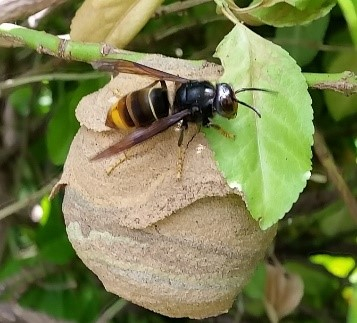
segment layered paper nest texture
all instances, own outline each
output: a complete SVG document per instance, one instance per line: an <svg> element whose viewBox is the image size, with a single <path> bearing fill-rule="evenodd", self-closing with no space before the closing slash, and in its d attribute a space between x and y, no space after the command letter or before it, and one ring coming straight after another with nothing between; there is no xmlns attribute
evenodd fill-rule
<svg viewBox="0 0 357 323"><path fill-rule="evenodd" d="M174 127L127 151L127 159L108 176L105 170L116 162L121 155L93 162L89 159L103 149L120 140L125 134L110 129L105 126L107 111L115 100L152 83L153 79L140 76L120 74L102 89L82 99L77 108L76 114L81 126L72 143L61 179L56 188L65 187L63 210L69 238L79 257L100 279L107 290L144 307L168 316L199 318L219 315L228 311L237 295L244 286L275 235L275 228L262 232L258 225L249 215L240 196L230 189L217 169L213 156L202 133L195 135L197 128L192 124L185 134L184 144L194 136L186 151L181 181L177 181L177 142L179 134ZM178 75L192 79L218 80L222 69L214 64L203 63L195 67L181 60L153 56L141 63ZM170 94L174 94L174 84L168 83Z"/></svg>

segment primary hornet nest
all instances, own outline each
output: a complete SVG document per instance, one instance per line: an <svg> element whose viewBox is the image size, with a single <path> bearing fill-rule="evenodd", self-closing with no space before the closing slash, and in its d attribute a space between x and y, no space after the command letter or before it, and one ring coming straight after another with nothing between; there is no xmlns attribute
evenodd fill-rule
<svg viewBox="0 0 357 323"><path fill-rule="evenodd" d="M257 264L263 257L275 234L275 227L263 232L247 211L240 195L228 187L224 179L217 169L211 152L202 133L196 134L186 151L181 181L176 181L177 145L178 134L173 127L126 152L127 158L109 177L105 170L115 162L118 156L93 162L89 159L98 152L122 138L123 134L105 127L106 114L113 101L133 91L144 87L151 83L152 79L139 76L121 74L102 89L82 99L77 108L76 117L82 125L73 141L65 164L63 176L55 188L65 187L63 210L69 238L79 257L100 279L107 290L135 303L159 313L172 317L202 318L219 315L228 311L237 295L248 281ZM139 63L192 79L217 80L222 70L215 65L206 63L194 66L181 60L149 55L146 60ZM192 138L197 129L193 124L184 136L186 141Z"/></svg>

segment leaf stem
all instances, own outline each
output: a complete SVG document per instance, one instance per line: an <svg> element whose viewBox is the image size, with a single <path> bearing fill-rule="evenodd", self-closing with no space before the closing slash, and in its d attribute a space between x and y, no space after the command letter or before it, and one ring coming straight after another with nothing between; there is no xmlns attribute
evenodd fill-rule
<svg viewBox="0 0 357 323"><path fill-rule="evenodd" d="M339 92L347 96L357 93L357 76L353 72L347 71L339 73L303 73L309 87L322 90L331 90Z"/></svg>
<svg viewBox="0 0 357 323"><path fill-rule="evenodd" d="M43 53L60 58L68 60L74 60L88 62L100 59L104 57L111 58L118 58L136 61L143 57L145 54L138 53L117 49L107 44L91 43L85 43L68 40L40 31L30 29L7 23L0 24L0 41L2 39L13 46L19 46L31 48L35 50L39 53ZM322 73L303 73L310 88L327 89L336 91L348 95L357 94L357 78L355 74L346 70L345 72L332 74Z"/></svg>

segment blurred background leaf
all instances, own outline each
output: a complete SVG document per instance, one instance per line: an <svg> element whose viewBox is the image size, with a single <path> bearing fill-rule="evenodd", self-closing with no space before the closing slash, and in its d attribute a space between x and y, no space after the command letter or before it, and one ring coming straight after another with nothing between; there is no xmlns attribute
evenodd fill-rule
<svg viewBox="0 0 357 323"><path fill-rule="evenodd" d="M311 62L319 52L318 47L322 45L329 22L329 16L327 15L306 25L299 25L291 27L277 28L274 41L281 45L285 49L286 49L301 67L305 66ZM303 47L304 43L307 47Z"/></svg>

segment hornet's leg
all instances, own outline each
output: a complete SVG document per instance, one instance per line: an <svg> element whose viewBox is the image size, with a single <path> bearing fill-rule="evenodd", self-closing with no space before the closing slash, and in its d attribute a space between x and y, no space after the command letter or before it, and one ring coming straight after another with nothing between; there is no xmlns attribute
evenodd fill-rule
<svg viewBox="0 0 357 323"><path fill-rule="evenodd" d="M222 135L227 138L233 140L235 139L235 135L227 131L220 126L216 124L210 122L205 126L207 127L215 129Z"/></svg>
<svg viewBox="0 0 357 323"><path fill-rule="evenodd" d="M106 172L109 177L113 171L121 164L126 160L128 159L124 151L123 153L123 157L119 159L112 165L106 169Z"/></svg>
<svg viewBox="0 0 357 323"><path fill-rule="evenodd" d="M184 130L188 129L187 128L187 121L186 123L186 127L180 129L183 129L180 134L180 138L178 144L179 144L178 149L179 149L178 153L177 172L177 180L181 180L183 167L184 163L185 155L186 151L193 140L200 131L200 127L198 127L198 129L188 141L184 148L182 145L183 140L183 136Z"/></svg>
<svg viewBox="0 0 357 323"><path fill-rule="evenodd" d="M176 176L177 180L180 180L181 179L183 166L185 151L182 146L182 144L184 136L184 131L187 129L188 125L186 120L183 120L180 129L180 135L178 141L178 151L177 168L177 172Z"/></svg>

